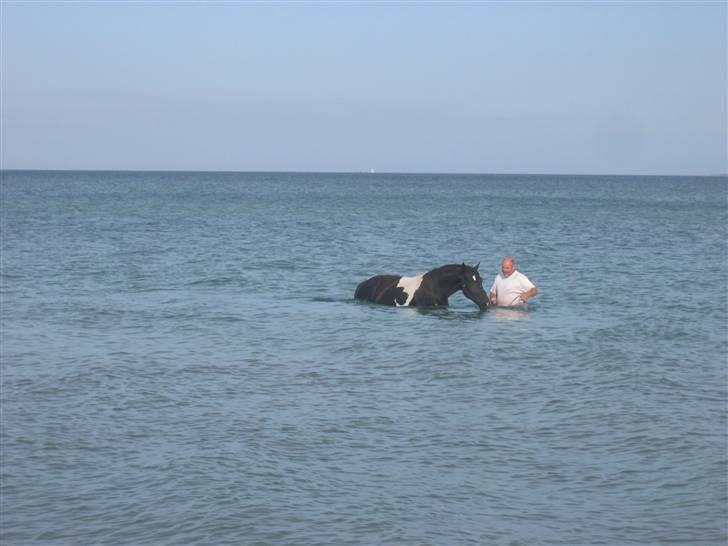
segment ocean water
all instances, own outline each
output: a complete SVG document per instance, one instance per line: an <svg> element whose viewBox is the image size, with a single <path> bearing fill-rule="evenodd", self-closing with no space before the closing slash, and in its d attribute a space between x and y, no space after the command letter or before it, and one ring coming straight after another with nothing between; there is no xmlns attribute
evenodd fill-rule
<svg viewBox="0 0 728 546"><path fill-rule="evenodd" d="M461 545L722 544L728 543L728 179L717 178L241 173L75 172L3 172L0 187L0 537L2 545L57 544ZM357 283L379 272L412 275L449 263L478 263L488 289L504 255L511 255L541 291L527 310L492 309L484 314L459 293L447 307L422 310L384 307L352 300Z"/></svg>

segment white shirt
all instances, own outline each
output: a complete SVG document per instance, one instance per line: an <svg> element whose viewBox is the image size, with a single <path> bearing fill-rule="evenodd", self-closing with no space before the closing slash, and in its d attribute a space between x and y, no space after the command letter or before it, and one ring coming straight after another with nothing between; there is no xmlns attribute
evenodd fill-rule
<svg viewBox="0 0 728 546"><path fill-rule="evenodd" d="M508 306L521 305L524 303L520 298L521 294L535 287L533 283L523 274L518 271L514 271L510 276L504 278L501 272L497 275L490 290L491 293L496 293L497 297L496 304L499 306Z"/></svg>

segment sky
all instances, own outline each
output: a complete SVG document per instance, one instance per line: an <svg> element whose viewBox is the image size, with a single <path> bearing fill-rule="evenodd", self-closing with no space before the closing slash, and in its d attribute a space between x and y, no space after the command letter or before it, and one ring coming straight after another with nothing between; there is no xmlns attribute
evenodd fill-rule
<svg viewBox="0 0 728 546"><path fill-rule="evenodd" d="M726 1L418 2L351 2L1 1L0 167L5 169L270 171L494 173L636 174L708 175L728 172L727 64L727 5Z"/></svg>

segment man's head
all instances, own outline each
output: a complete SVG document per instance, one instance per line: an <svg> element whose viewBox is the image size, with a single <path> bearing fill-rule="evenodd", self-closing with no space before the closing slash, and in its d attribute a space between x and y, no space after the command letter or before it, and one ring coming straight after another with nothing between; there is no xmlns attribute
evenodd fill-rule
<svg viewBox="0 0 728 546"><path fill-rule="evenodd" d="M502 273L503 277L509 277L516 269L516 265L514 259L511 257L505 257L502 262Z"/></svg>

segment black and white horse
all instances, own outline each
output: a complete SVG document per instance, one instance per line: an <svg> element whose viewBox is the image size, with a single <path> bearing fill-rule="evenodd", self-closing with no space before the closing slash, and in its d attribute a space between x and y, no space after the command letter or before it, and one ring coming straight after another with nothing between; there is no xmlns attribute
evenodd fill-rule
<svg viewBox="0 0 728 546"><path fill-rule="evenodd" d="M485 311L490 305L489 298L482 286L482 279L478 272L479 264L473 267L462 264L445 265L414 277L407 277L392 275L377 275L359 284L355 292L355 298L381 304L393 306L421 306L448 305L448 298L458 290L462 290L464 295L478 305L481 311Z"/></svg>

